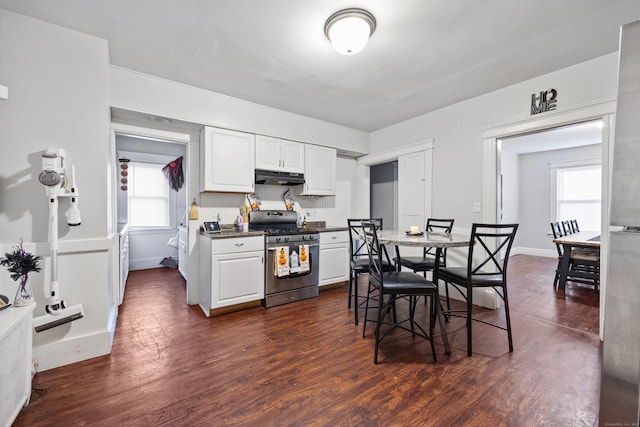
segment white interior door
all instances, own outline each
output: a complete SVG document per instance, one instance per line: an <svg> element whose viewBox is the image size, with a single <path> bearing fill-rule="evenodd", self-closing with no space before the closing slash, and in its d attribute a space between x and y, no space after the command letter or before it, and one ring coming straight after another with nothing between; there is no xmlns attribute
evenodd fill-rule
<svg viewBox="0 0 640 427"><path fill-rule="evenodd" d="M418 226L420 230L424 230L427 215L430 215L431 197L431 150L426 150L403 155L398 157L398 228L401 230L409 230L411 225Z"/></svg>

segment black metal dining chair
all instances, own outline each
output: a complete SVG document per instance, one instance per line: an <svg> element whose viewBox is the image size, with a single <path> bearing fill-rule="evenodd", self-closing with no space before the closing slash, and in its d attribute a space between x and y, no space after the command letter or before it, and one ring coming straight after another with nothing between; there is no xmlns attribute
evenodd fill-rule
<svg viewBox="0 0 640 427"><path fill-rule="evenodd" d="M447 310L445 310L445 315L466 317L467 341L467 355L472 356L472 321L476 321L496 327L507 331L509 351L513 352L513 345L507 286L507 269L510 251L518 228L518 224L479 224L473 223L472 228L467 263L467 267L449 267L438 270L438 279L445 282ZM504 302L506 326L496 323L492 323L472 317L473 299L473 289L492 287ZM453 286L466 301L466 310L451 310L449 298L449 285ZM466 313L460 315L461 311Z"/></svg>
<svg viewBox="0 0 640 427"><path fill-rule="evenodd" d="M354 323L358 326L359 312L360 307L364 302L359 299L365 299L369 296L360 297L358 294L358 275L369 272L369 259L366 242L361 235L363 222L369 222L375 224L378 230L382 228L383 222L382 218L360 219L351 218L347 219L348 225L350 244L350 276L348 298L348 308L351 308L353 300L354 312ZM389 261L385 260L383 264L383 271L391 271L395 270L395 266Z"/></svg>
<svg viewBox="0 0 640 427"><path fill-rule="evenodd" d="M599 290L600 276L600 258L599 249L583 248L573 248L570 253L569 263L567 273L567 281L585 284L592 285L596 291ZM559 283L561 270L561 263L564 252L564 245L555 242L558 255L558 262L554 279L554 288L557 288ZM550 223L554 240L567 235L564 231L559 222Z"/></svg>
<svg viewBox="0 0 640 427"><path fill-rule="evenodd" d="M427 271L433 271L436 265L435 252L434 248L425 248L423 250L423 255L420 257L415 256L403 257L401 256L399 260L400 265L412 270L414 272L422 272L425 279ZM425 229L426 232L436 232L451 233L454 221L454 219L442 219L428 218ZM441 252L439 267L446 267L446 256L447 250L445 247ZM398 259L393 257L393 262L398 264Z"/></svg>
<svg viewBox="0 0 640 427"><path fill-rule="evenodd" d="M570 220L564 220L566 221L561 221L562 228L564 233L564 235L569 235L574 233L575 232L572 227Z"/></svg>
<svg viewBox="0 0 640 427"><path fill-rule="evenodd" d="M380 343L392 330L399 328L430 341L431 349L434 361L437 361L433 336L433 328L440 309L438 288L435 284L422 276L413 272L385 271L383 267L386 260L382 257L387 251L379 243L376 224L372 222L364 222L362 225L369 254L369 277L370 289L377 293L377 310L375 334L374 364L378 364L378 356ZM415 320L416 305L416 299L420 296L430 297L428 321L428 332ZM397 320L396 302L400 299L406 299L408 303L408 317L401 320ZM363 330L363 338L365 335L367 322L371 321L368 316L370 297L366 302ZM385 320L391 312L392 320ZM389 326L386 330L381 329L383 325Z"/></svg>
<svg viewBox="0 0 640 427"><path fill-rule="evenodd" d="M576 233L580 231L577 219L574 219L570 220L571 230L572 228L573 233Z"/></svg>

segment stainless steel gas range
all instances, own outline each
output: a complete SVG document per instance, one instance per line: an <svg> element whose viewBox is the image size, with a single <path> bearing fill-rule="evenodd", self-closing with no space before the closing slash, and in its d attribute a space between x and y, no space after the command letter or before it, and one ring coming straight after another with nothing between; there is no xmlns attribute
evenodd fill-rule
<svg viewBox="0 0 640 427"><path fill-rule="evenodd" d="M259 230L265 233L265 289L265 297L261 305L267 308L318 296L319 292L318 284L319 270L319 232L297 227L297 215L296 211L273 210L269 211L251 211L249 221L250 230Z"/></svg>

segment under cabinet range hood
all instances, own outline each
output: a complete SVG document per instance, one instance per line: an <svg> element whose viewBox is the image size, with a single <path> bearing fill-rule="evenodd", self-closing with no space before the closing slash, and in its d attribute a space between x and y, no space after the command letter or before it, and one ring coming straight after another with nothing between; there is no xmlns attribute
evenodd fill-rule
<svg viewBox="0 0 640 427"><path fill-rule="evenodd" d="M281 185L287 185L291 186L303 184L305 183L304 174L298 173L282 172L263 170L255 170L255 183L258 184Z"/></svg>

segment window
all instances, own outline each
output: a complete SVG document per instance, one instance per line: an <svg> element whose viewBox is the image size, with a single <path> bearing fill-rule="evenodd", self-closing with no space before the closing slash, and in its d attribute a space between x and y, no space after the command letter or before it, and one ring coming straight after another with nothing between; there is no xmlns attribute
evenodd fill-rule
<svg viewBox="0 0 640 427"><path fill-rule="evenodd" d="M129 226L160 227L170 227L170 188L162 171L162 165L153 163L129 162L128 220Z"/></svg>
<svg viewBox="0 0 640 427"><path fill-rule="evenodd" d="M559 221L573 219L577 219L581 230L600 230L601 224L601 165L587 162L573 162L573 164L558 165L552 168L552 179L555 174L555 191L552 185L552 207L555 203L555 215L552 214L552 221Z"/></svg>

